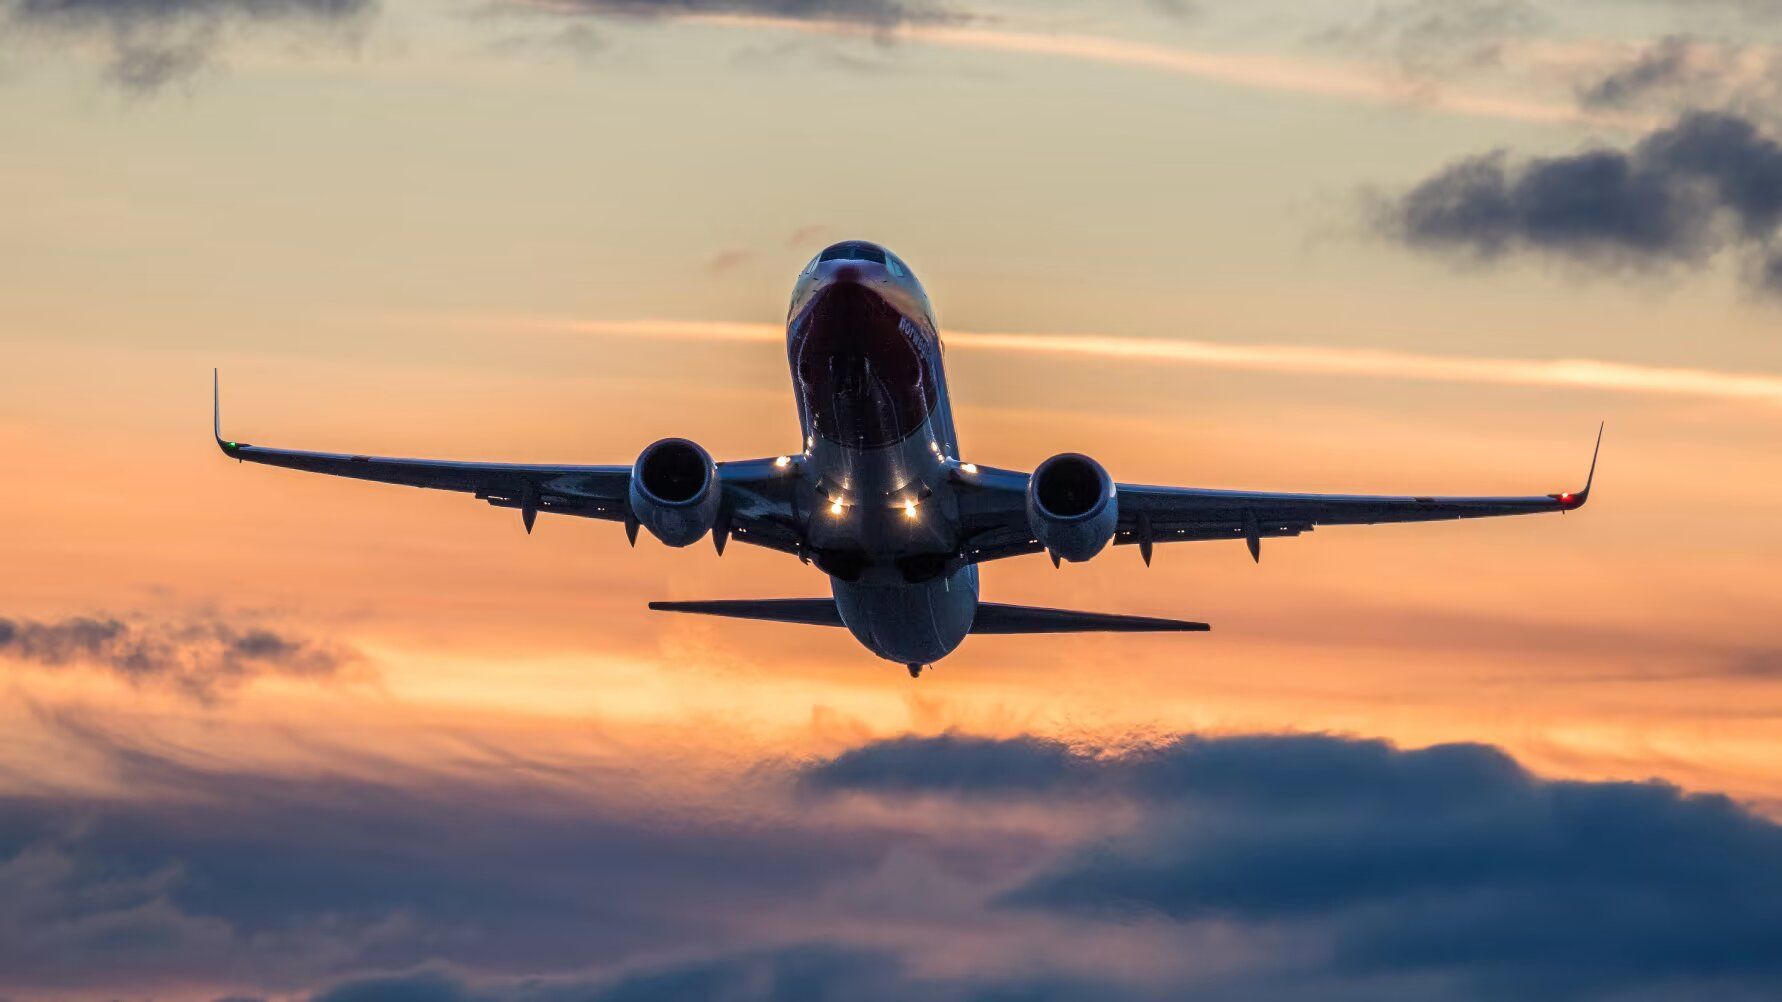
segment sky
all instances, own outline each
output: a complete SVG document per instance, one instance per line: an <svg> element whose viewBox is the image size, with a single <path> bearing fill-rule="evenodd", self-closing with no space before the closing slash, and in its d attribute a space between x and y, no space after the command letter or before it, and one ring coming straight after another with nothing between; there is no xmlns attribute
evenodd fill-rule
<svg viewBox="0 0 1782 1002"><path fill-rule="evenodd" d="M1782 5L1763 0L1039 0L0 0L0 451L11 474L0 513L0 998L466 1000L1771 998L1782 992L1782 460ZM886 243L922 276L942 323L964 460L1022 469L1079 450L1127 482L1360 493L1537 494L1581 487L1599 421L1607 427L1591 506L1560 517L1326 529L1291 540L1163 546L1148 570L1129 547L1058 571L1036 556L984 568L987 600L1210 621L1202 636L977 637L918 681L834 631L649 614L646 600L825 595L817 571L750 546L669 550L611 524L545 516L535 531L472 499L227 463L208 440L210 369L221 368L224 430L245 441L296 448L516 462L626 463L655 438L689 436L721 459L780 455L799 435L779 333L794 274L821 246L846 237Z"/></svg>

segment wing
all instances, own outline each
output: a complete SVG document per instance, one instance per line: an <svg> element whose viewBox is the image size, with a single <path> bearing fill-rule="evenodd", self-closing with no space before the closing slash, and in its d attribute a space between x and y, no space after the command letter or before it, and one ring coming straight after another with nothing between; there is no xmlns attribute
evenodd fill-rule
<svg viewBox="0 0 1782 1002"><path fill-rule="evenodd" d="M1154 543L1241 538L1258 560L1261 538L1295 536L1319 526L1435 521L1570 511L1587 504L1597 462L1594 451L1585 487L1579 491L1527 496L1372 496L1235 491L1119 484L1116 490L1119 518L1114 543L1139 546L1148 563ZM1043 551L1026 525L1024 503L1028 474L980 467L975 475L961 475L966 532L962 547L968 560L978 562ZM1602 431L1599 427L1596 449L1600 451Z"/></svg>
<svg viewBox="0 0 1782 1002"><path fill-rule="evenodd" d="M239 461L390 484L467 493L496 507L520 509L528 532L539 512L624 522L635 539L628 498L631 469L630 465L541 465L448 461L306 451L266 447L224 439L220 423L220 398L213 376L213 434L222 453ZM770 548L798 554L801 540L784 476L779 476L772 459L717 464L724 493L715 540L721 552L724 539L730 537Z"/></svg>

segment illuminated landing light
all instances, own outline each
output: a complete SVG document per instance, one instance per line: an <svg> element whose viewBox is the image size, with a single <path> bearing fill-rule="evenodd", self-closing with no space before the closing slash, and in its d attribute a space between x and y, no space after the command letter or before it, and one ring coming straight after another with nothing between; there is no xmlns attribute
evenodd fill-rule
<svg viewBox="0 0 1782 1002"><path fill-rule="evenodd" d="M913 519L918 518L918 506L916 501L912 499L905 502L903 508L906 517Z"/></svg>
<svg viewBox="0 0 1782 1002"><path fill-rule="evenodd" d="M791 460L789 456L780 456L774 461L774 465L779 468L785 468L790 464Z"/></svg>
<svg viewBox="0 0 1782 1002"><path fill-rule="evenodd" d="M840 516L843 512L843 503L839 500L833 500L829 507L829 511L832 516Z"/></svg>
<svg viewBox="0 0 1782 1002"><path fill-rule="evenodd" d="M972 463L961 463L959 469L963 472L969 475L976 475L979 471L977 466Z"/></svg>

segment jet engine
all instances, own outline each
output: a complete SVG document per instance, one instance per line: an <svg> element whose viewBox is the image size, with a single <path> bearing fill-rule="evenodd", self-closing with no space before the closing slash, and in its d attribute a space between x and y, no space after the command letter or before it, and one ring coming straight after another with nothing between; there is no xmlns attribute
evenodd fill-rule
<svg viewBox="0 0 1782 1002"><path fill-rule="evenodd" d="M1113 539L1118 523L1117 499L1114 481L1099 463L1084 455L1067 453L1054 456L1040 465L1030 478L1026 496L1026 515L1031 532L1054 558L1078 562L1086 561L1098 554Z"/></svg>
<svg viewBox="0 0 1782 1002"><path fill-rule="evenodd" d="M672 547L684 547L695 543L714 527L719 511L721 491L715 463L703 447L685 439L669 438L654 442L640 454L632 469L629 487L629 504L636 521L663 543Z"/></svg>

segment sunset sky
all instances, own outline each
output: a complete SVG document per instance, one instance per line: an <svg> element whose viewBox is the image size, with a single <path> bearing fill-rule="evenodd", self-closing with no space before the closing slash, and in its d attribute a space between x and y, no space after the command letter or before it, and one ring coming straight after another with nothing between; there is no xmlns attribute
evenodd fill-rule
<svg viewBox="0 0 1782 1002"><path fill-rule="evenodd" d="M1782 993L1782 232L1782 4L1761 0L1035 0L0 0L0 452L10 473L0 527L0 998L359 999L1767 998ZM976 638L918 682L835 631L652 615L646 600L827 595L820 573L766 550L628 546L618 525L545 516L535 532L475 499L230 464L209 442L210 369L221 368L224 430L254 444L433 458L623 464L660 436L691 437L721 459L779 455L799 436L780 327L796 271L827 242L878 240L914 266L938 308L965 460L1025 469L1062 450L1090 453L1124 482L1326 492L1538 494L1582 487L1598 422L1608 425L1591 506L1566 516L1321 530L1293 540L1164 546L1148 571L1130 547L1057 571L1037 555L985 567L986 599L1210 621L1209 635Z"/></svg>

